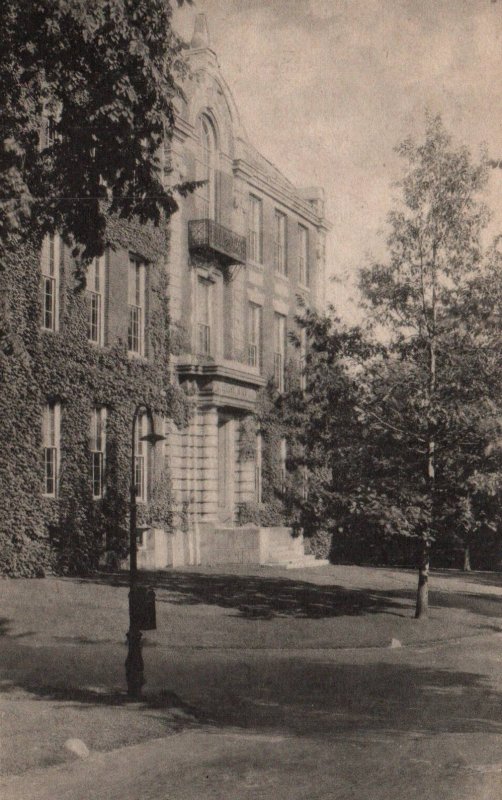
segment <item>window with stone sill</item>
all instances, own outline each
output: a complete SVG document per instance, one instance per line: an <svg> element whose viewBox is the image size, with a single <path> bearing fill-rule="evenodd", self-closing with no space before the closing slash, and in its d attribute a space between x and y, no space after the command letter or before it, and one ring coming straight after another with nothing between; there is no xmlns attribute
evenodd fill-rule
<svg viewBox="0 0 502 800"><path fill-rule="evenodd" d="M56 234L52 234L45 237L43 243L41 257L42 289L42 329L50 331L57 331L59 328L59 298L60 276L60 237Z"/></svg>
<svg viewBox="0 0 502 800"><path fill-rule="evenodd" d="M140 503L145 503L148 499L148 442L142 441L142 437L150 433L148 415L145 413L140 413L137 418L136 425L135 447L134 456L135 478L135 487L136 501Z"/></svg>
<svg viewBox="0 0 502 800"><path fill-rule="evenodd" d="M261 369L262 333L262 309L260 305L250 302L248 306L248 365L254 367Z"/></svg>
<svg viewBox="0 0 502 800"><path fill-rule="evenodd" d="M129 262L128 285L128 351L133 354L141 356L145 356L145 318L146 296L146 266L143 261L135 257L131 256Z"/></svg>
<svg viewBox="0 0 502 800"><path fill-rule="evenodd" d="M286 232L287 218L285 214L277 210L276 209L274 219L275 228L274 231L274 268L277 273L285 276L287 273L287 254L286 250L287 246L287 239Z"/></svg>
<svg viewBox="0 0 502 800"><path fill-rule="evenodd" d="M88 340L92 343L98 345L103 345L104 341L104 313L105 257L94 258L89 266L86 281L86 288L88 299L88 322L87 326Z"/></svg>
<svg viewBox="0 0 502 800"><path fill-rule="evenodd" d="M279 392L284 392L284 368L285 362L286 330L286 317L278 313L274 313L274 382Z"/></svg>
<svg viewBox="0 0 502 800"><path fill-rule="evenodd" d="M58 491L58 480L60 463L60 403L53 402L45 405L43 409L42 418L42 433L43 455L44 483L43 494L48 497L57 497Z"/></svg>
<svg viewBox="0 0 502 800"><path fill-rule="evenodd" d="M210 355L212 351L212 342L211 329L212 313L211 309L212 295L212 283L206 278L198 275L197 284L197 315L196 338L196 345L197 355L206 356Z"/></svg>
<svg viewBox="0 0 502 800"><path fill-rule="evenodd" d="M196 180L205 183L196 190L196 196L199 200L200 210L200 217L217 221L219 217L218 208L219 200L218 196L217 177L219 165L219 157L216 132L212 121L208 115L204 114L199 118L198 127L199 151L196 161Z"/></svg>
<svg viewBox="0 0 502 800"><path fill-rule="evenodd" d="M107 411L105 407L97 406L91 411L90 434L90 439L89 443L91 459L91 473L92 491L93 499L99 499L103 497L104 493L104 482L106 451L106 431Z"/></svg>
<svg viewBox="0 0 502 800"><path fill-rule="evenodd" d="M248 257L250 261L261 264L262 262L262 201L250 193L249 198L248 223Z"/></svg>

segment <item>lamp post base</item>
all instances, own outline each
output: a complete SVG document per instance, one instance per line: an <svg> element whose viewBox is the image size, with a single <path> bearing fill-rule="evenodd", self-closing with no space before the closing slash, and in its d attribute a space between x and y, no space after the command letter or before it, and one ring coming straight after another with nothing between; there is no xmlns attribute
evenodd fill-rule
<svg viewBox="0 0 502 800"><path fill-rule="evenodd" d="M141 698L142 687L145 683L144 676L144 664L142 654L142 634L140 630L130 629L127 634L128 644L128 654L125 662L125 666L127 683L127 691L130 698Z"/></svg>

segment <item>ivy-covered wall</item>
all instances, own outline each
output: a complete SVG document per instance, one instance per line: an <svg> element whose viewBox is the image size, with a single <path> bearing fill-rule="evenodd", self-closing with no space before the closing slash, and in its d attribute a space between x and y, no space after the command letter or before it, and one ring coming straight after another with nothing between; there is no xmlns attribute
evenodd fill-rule
<svg viewBox="0 0 502 800"><path fill-rule="evenodd" d="M40 274L39 241L29 248L12 241L9 256L1 277L8 290L8 316L0 363L2 425L0 429L0 571L10 575L38 575L49 569L79 574L96 568L105 548L120 557L127 551L132 414L137 403L150 405L158 421L165 416L183 425L189 410L183 394L170 380L168 286L164 263L168 246L167 229L149 229L114 219L108 225L109 247L127 263L129 251L148 261L148 310L145 337L148 342L148 360L127 355L127 342L119 338L100 348L87 341L87 308L85 286L75 277L78 270L68 246L62 247L59 332L41 331ZM57 498L44 497L41 428L42 406L52 400L61 404L61 438L59 484ZM153 459L150 503L139 506L139 520L169 528L172 522L173 506L170 484L160 445L158 451ZM107 407L105 494L102 500L92 499L89 429L92 407Z"/></svg>
<svg viewBox="0 0 502 800"><path fill-rule="evenodd" d="M5 255L0 266L0 286L3 298L2 309L2 337L0 349L0 415L2 422L0 426L0 570L3 574L32 575L42 574L52 561L44 534L44 522L40 499L42 477L40 452L41 442L40 408L41 394L35 375L41 360L41 345L38 327L39 313L39 257L35 246L21 249L17 237L9 236Z"/></svg>

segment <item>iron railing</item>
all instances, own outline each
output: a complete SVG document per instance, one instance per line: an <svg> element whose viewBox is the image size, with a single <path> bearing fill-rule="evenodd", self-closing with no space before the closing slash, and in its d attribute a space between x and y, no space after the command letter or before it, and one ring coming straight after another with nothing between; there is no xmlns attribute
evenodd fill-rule
<svg viewBox="0 0 502 800"><path fill-rule="evenodd" d="M234 232L222 225L210 219L189 220L188 237L188 244L190 252L198 253L204 256L214 257L224 265L237 264L246 264L246 238Z"/></svg>

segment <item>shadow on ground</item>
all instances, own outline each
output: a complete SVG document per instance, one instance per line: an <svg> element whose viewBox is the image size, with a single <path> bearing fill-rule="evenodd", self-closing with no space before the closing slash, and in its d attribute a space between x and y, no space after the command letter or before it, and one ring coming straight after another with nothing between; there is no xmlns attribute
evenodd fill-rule
<svg viewBox="0 0 502 800"><path fill-rule="evenodd" d="M286 578L250 575L218 574L178 571L172 571L154 573L142 572L140 581L161 591L157 598L158 602L180 605L207 604L235 610L243 617L278 616L312 618L346 616L358 616L366 614L389 613L410 614L402 608L407 605L406 600L414 597L412 592L383 592L364 589L354 590L337 585L319 585L310 582ZM79 582L95 581L102 584L124 587L128 582L127 574L101 574L89 579L78 579Z"/></svg>
<svg viewBox="0 0 502 800"><path fill-rule="evenodd" d="M160 736L159 724L167 734L189 727L235 728L284 731L300 736L353 734L358 736L378 731L388 733L502 733L502 694L487 676L476 672L413 663L414 655L398 661L389 661L378 657L362 663L340 663L323 657L307 658L296 655L261 653L250 662L245 656L234 655L230 661L203 653L189 659L164 654L148 663L148 688L142 701L130 703L125 693L116 690L117 650L103 645L86 648L57 645L42 647L20 642L7 634L1 639L3 674L0 689L5 699L49 701L54 713L66 716L76 710L108 709L115 714L129 709L136 720L155 712L156 727L150 735ZM118 718L106 717L107 727L117 729ZM43 726L50 726L50 719L43 715ZM143 729L140 737L148 737Z"/></svg>
<svg viewBox="0 0 502 800"><path fill-rule="evenodd" d="M158 602L181 605L207 604L235 610L240 616L256 618L271 616L315 618L364 615L385 613L408 617L415 601L416 593L414 589L351 589L338 585L319 584L290 578L255 575L216 574L170 570L161 572L141 572L141 581L162 592L157 598ZM485 617L502 617L502 597L496 594L453 591L441 591L434 588L435 572L430 579L430 608L455 608ZM468 580L471 585L500 585L495 579L491 582L489 574L469 573L468 579L465 573L438 572L436 577ZM127 586L128 578L126 573L101 573L89 579L74 579L80 582L94 582L120 587Z"/></svg>

